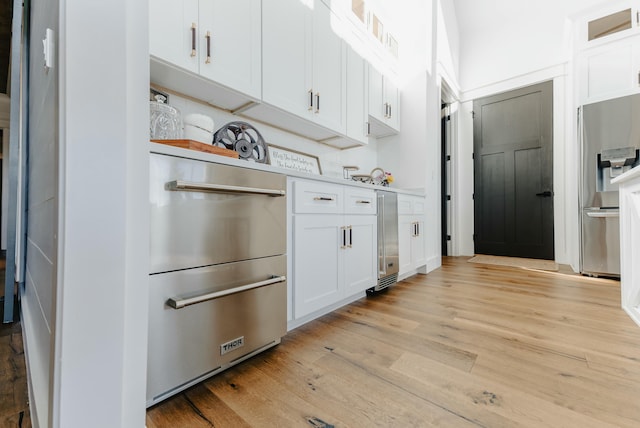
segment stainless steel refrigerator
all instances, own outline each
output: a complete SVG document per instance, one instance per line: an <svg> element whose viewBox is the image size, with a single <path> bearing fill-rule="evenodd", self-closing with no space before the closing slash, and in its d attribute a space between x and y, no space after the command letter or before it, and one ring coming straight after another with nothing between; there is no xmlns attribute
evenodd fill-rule
<svg viewBox="0 0 640 428"><path fill-rule="evenodd" d="M399 248L398 225L398 214L397 193L383 190L377 190L377 223L378 227L377 236L378 258L378 281L375 287L366 291L371 292L376 292L384 289L397 282L399 267Z"/></svg>
<svg viewBox="0 0 640 428"><path fill-rule="evenodd" d="M581 231L580 272L587 275L619 277L620 273L619 201L618 185L610 182L616 177L639 164L640 140L640 95L633 95L581 106L579 112L581 141L580 188L579 200L581 209L580 227Z"/></svg>

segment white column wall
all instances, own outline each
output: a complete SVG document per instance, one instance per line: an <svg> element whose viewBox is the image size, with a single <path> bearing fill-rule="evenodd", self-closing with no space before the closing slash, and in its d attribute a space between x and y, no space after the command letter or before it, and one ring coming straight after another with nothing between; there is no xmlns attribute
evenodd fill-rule
<svg viewBox="0 0 640 428"><path fill-rule="evenodd" d="M148 90L149 78L147 1L114 0L107 2L90 2L75 0L61 0L59 45L60 63L60 179L58 284L52 426L68 428L81 427L143 427L145 422L146 358L148 274Z"/></svg>

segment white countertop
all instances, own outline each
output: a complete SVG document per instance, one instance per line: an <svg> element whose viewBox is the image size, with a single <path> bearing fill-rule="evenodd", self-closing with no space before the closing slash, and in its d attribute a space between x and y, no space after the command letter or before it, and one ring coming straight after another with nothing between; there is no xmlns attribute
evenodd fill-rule
<svg viewBox="0 0 640 428"><path fill-rule="evenodd" d="M639 178L640 176L640 166L637 166L632 169L624 173L612 180L610 181L613 183L619 184L633 179L635 178Z"/></svg>
<svg viewBox="0 0 640 428"><path fill-rule="evenodd" d="M420 196L426 196L424 193L408 190L356 182L356 181L335 178L293 171L276 167L266 164L262 164L193 150L181 148L153 142L149 142L149 152L159 154L222 164L265 171L283 174L288 176L320 181L344 185L380 190L387 190L404 194Z"/></svg>

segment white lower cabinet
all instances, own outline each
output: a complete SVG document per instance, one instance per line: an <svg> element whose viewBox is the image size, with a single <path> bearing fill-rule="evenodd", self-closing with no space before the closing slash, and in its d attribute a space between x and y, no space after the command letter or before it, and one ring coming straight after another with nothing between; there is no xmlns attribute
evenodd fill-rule
<svg viewBox="0 0 640 428"><path fill-rule="evenodd" d="M306 214L294 216L294 317L298 318L340 300L342 296L341 278L344 270L344 263L342 237L341 229L343 222L342 216L321 214L317 215Z"/></svg>
<svg viewBox="0 0 640 428"><path fill-rule="evenodd" d="M358 215L345 216L349 235L349 245L344 252L344 283L345 297L350 296L363 291L375 285L377 281L376 259L377 231L377 217L370 215L356 216Z"/></svg>
<svg viewBox="0 0 640 428"><path fill-rule="evenodd" d="M418 268L426 264L425 239L425 232L424 228L425 220L425 197L406 195L398 195L399 227L399 275L401 276Z"/></svg>
<svg viewBox="0 0 640 428"><path fill-rule="evenodd" d="M294 191L292 232L293 236L293 318L298 319L331 306L347 298L374 286L377 280L376 250L377 230L377 222L375 200L375 192L371 190L305 180L296 180L293 184ZM310 208L311 202L318 204L316 213Z"/></svg>

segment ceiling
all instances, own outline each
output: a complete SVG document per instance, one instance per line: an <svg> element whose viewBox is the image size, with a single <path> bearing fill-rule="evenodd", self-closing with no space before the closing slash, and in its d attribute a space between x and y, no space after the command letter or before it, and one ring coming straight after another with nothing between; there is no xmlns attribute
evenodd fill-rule
<svg viewBox="0 0 640 428"><path fill-rule="evenodd" d="M0 0L0 93L7 93L9 72L11 45L11 34L12 12L13 0Z"/></svg>

